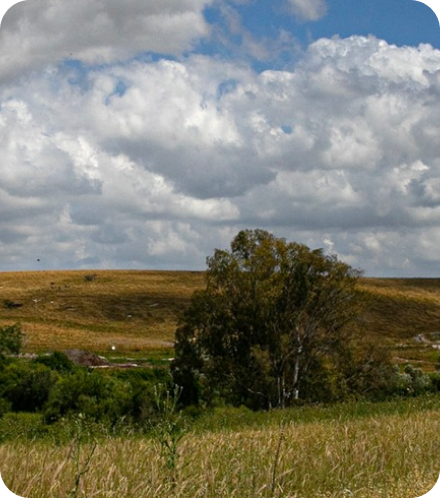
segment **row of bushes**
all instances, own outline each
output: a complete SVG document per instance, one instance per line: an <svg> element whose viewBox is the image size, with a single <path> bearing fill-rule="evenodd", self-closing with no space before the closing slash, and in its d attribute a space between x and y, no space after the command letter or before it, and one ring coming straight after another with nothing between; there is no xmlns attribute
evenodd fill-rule
<svg viewBox="0 0 440 498"><path fill-rule="evenodd" d="M333 368L324 362L315 361L307 374L300 378L299 383L301 398L296 400L290 398L288 406L322 403L329 404L351 401L383 401L397 397L411 397L423 394L440 392L440 372L425 373L420 369L409 364L403 367L393 365L391 361L363 362L349 364L348 362L338 368ZM243 405L255 410L261 409L263 395L269 399L271 386L276 386L276 379L269 376L260 378L260 388L254 391L233 389L239 380L248 379L254 372L245 369L234 376L224 374L220 367L216 370L217 377L210 372L210 377L197 371L193 372L172 364L173 381L183 388L181 400L185 405L198 404L210 406L226 405L237 406ZM215 377L219 382L212 382Z"/></svg>
<svg viewBox="0 0 440 498"><path fill-rule="evenodd" d="M167 370L158 368L127 371L98 371L83 367L76 366L62 353L56 352L48 356L41 356L31 361L3 359L0 366L0 416L10 412L21 412L40 413L46 424L51 424L61 419L80 413L88 420L102 423L111 427L123 420L132 425L143 424L159 416L155 397L159 384L165 390L170 389L171 379Z"/></svg>
<svg viewBox="0 0 440 498"><path fill-rule="evenodd" d="M157 388L160 384L164 390L172 391L172 381L167 368L103 371L76 366L62 352L56 352L49 355L40 356L31 361L3 359L0 365L0 415L10 412L35 412L42 413L46 422L51 423L75 413L81 413L88 419L113 425L123 418L131 423L144 423L157 415ZM396 366L394 375L388 380L388 385L383 387L382 396L415 396L428 392L440 392L440 373L425 374L420 369L407 365L401 373Z"/></svg>
<svg viewBox="0 0 440 498"><path fill-rule="evenodd" d="M6 415L8 420L14 420L13 414L27 413L31 417L36 414L43 425L53 425L64 419L72 419L79 415L89 423L103 424L108 428L113 428L123 422L129 426L145 426L147 422L151 424L160 417L159 389L168 392L172 390L172 379L167 368L158 368L129 370L97 371L90 368L77 366L64 353L56 352L49 355L41 355L30 361L18 357L23 341L23 336L20 324L0 327L0 418Z"/></svg>
<svg viewBox="0 0 440 498"><path fill-rule="evenodd" d="M175 391L172 377L168 368L148 368L125 370L96 370L77 366L64 354L60 352L40 356L32 360L19 359L16 355L21 345L21 330L18 325L0 328L0 412L3 428L16 425L14 414L25 414L39 421L38 430L45 430L50 426L62 425L64 421L73 420L79 416L88 423L101 425L112 431L130 428L143 429L152 427L164 417L160 391L166 396ZM370 368L369 372L364 371L344 377L345 386L316 368L302 391L308 395L301 402L328 402L364 399L376 401L396 397L412 397L427 393L438 393L440 389L440 373L426 373L408 364L402 371L396 366L390 369ZM211 405L229 404L225 397L211 397ZM200 406L187 408L188 413L199 413Z"/></svg>

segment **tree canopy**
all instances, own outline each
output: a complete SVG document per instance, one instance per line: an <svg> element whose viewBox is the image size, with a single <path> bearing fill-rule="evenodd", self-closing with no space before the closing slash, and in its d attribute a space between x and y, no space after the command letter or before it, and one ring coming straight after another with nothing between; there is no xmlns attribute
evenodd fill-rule
<svg viewBox="0 0 440 498"><path fill-rule="evenodd" d="M23 340L23 336L21 326L17 324L0 327L0 358L4 358L8 354L19 354L22 346Z"/></svg>
<svg viewBox="0 0 440 498"><path fill-rule="evenodd" d="M209 402L218 397L234 404L244 404L256 408L277 406L284 407L296 399L325 398L329 392L329 384L341 375L341 358L345 357L360 309L361 301L355 286L361 272L320 249L313 250L305 245L278 238L265 230L241 230L231 242L230 250L215 250L213 256L207 258L206 289L196 292L176 332L176 356L173 366L174 381L184 387L182 397L189 402L195 402L201 397Z"/></svg>

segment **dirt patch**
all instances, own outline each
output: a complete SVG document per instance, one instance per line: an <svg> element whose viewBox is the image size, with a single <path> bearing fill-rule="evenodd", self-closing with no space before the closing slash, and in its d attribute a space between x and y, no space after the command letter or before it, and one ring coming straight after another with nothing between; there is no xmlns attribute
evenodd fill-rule
<svg viewBox="0 0 440 498"><path fill-rule="evenodd" d="M76 364L82 366L91 367L104 366L108 366L109 362L103 358L94 354L93 353L77 349L69 349L64 352L69 359Z"/></svg>

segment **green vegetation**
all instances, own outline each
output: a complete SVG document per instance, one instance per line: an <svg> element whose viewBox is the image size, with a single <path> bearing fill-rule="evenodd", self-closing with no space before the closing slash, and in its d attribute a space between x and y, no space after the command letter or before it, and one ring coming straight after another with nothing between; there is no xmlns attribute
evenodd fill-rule
<svg viewBox="0 0 440 498"><path fill-rule="evenodd" d="M4 360L6 354L17 354L21 351L23 339L23 336L21 326L18 324L13 324L15 325L4 326L0 328L0 359Z"/></svg>
<svg viewBox="0 0 440 498"><path fill-rule="evenodd" d="M2 478L13 492L30 498L143 497L284 497L418 497L431 489L438 476L440 392L440 279L365 279L346 264L298 244L289 244L262 231L244 231L235 238L230 251L217 251L208 261L208 272L166 272L128 271L1 273L0 279L0 453ZM61 351L78 347L106 357L107 367L101 369L77 365ZM123 369L120 363L134 363L139 367Z"/></svg>
<svg viewBox="0 0 440 498"><path fill-rule="evenodd" d="M6 440L15 419L19 425L21 413L34 414L42 436L58 431L57 424L71 424L79 415L88 423L95 423L109 431L120 429L130 429L142 432L152 427L162 416L161 407L156 405L155 390L159 384L171 390L171 378L166 367L136 370L117 370L99 371L84 367L75 366L60 352L47 356L38 357L31 361L7 361L0 366L0 407L4 418L8 420L8 430L0 430L0 440ZM19 418L14 417L19 413Z"/></svg>
<svg viewBox="0 0 440 498"><path fill-rule="evenodd" d="M176 333L176 358L172 365L175 384L183 387L183 401L188 404L203 403L210 405L221 402L237 406L243 405L256 409L284 408L301 400L309 402L340 401L352 397L378 399L408 390L414 394L430 388L430 379L413 368L402 374L394 367L386 350L366 339L360 322L365 298L358 288L360 273L333 256L325 256L322 250L312 250L301 244L287 242L261 230L242 231L232 240L230 251L218 250L208 260L206 288L195 293Z"/></svg>

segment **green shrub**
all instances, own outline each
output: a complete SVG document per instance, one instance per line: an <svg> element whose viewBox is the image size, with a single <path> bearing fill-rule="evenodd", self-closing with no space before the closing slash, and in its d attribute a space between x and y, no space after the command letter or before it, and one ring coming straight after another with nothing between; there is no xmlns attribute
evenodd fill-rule
<svg viewBox="0 0 440 498"><path fill-rule="evenodd" d="M11 403L11 409L14 411L20 411L35 412L41 410L47 401L52 388L56 381L56 373L52 372L48 367L38 364L15 362L7 366L0 374L1 396Z"/></svg>
<svg viewBox="0 0 440 498"><path fill-rule="evenodd" d="M440 372L435 372L427 374L429 377L431 382L432 390L435 392L440 392Z"/></svg>
<svg viewBox="0 0 440 498"><path fill-rule="evenodd" d="M433 377L429 374L425 374L420 368L416 368L409 364L404 367L403 372L401 372L398 366L395 366L394 375L390 380L390 392L392 395L403 396L418 396L428 392L432 392L437 390L435 383L435 377ZM438 385L440 388L440 376L438 376Z"/></svg>
<svg viewBox="0 0 440 498"><path fill-rule="evenodd" d="M43 421L41 414L33 413L14 413L10 412L5 414L0 420L0 443L8 440L23 439L34 439L43 437L47 435L48 430Z"/></svg>
<svg viewBox="0 0 440 498"><path fill-rule="evenodd" d="M417 395L421 394L430 390L432 386L430 377L426 373L425 375L420 368L416 368L411 365L406 365L403 372L411 377L411 383L409 387L409 393L413 395Z"/></svg>
<svg viewBox="0 0 440 498"><path fill-rule="evenodd" d="M20 324L15 324L11 325L0 327L0 355L3 356L6 354L19 354L22 347L23 338L22 329Z"/></svg>
<svg viewBox="0 0 440 498"><path fill-rule="evenodd" d="M0 418L4 416L4 415L12 410L12 403L4 398L0 398Z"/></svg>
<svg viewBox="0 0 440 498"><path fill-rule="evenodd" d="M63 416L81 412L86 419L113 424L121 417L128 413L132 406L132 391L129 384L114 378L104 375L99 372L80 369L71 374L61 376L51 392L45 411L45 419L49 422L53 422Z"/></svg>
<svg viewBox="0 0 440 498"><path fill-rule="evenodd" d="M68 372L72 372L75 368L74 364L63 352L56 351L49 355L42 355L37 357L34 361L34 363L42 364L53 370L64 373Z"/></svg>

